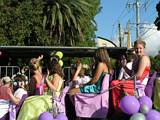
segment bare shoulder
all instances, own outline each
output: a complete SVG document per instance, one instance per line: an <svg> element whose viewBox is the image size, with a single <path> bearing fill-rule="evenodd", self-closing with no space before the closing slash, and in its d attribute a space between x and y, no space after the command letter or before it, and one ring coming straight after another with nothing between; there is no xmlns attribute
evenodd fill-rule
<svg viewBox="0 0 160 120"><path fill-rule="evenodd" d="M108 72L108 68L106 64L106 63L101 62L98 64L98 68L102 71Z"/></svg>
<svg viewBox="0 0 160 120"><path fill-rule="evenodd" d="M141 60L146 61L146 60L149 61L150 61L150 60L149 56L145 55L141 57Z"/></svg>
<svg viewBox="0 0 160 120"><path fill-rule="evenodd" d="M149 56L145 55L141 57L141 62L145 63L149 65L150 64L150 60Z"/></svg>
<svg viewBox="0 0 160 120"><path fill-rule="evenodd" d="M99 62L98 66L102 66L100 67L104 66L104 63L103 62Z"/></svg>
<svg viewBox="0 0 160 120"><path fill-rule="evenodd" d="M106 67L106 64L102 62L98 63L98 68L102 68L102 69Z"/></svg>

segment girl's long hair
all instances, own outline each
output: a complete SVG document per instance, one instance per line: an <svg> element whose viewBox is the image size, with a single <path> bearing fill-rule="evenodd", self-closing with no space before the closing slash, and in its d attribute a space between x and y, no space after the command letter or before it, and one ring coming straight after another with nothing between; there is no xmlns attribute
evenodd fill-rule
<svg viewBox="0 0 160 120"><path fill-rule="evenodd" d="M60 65L58 61L59 61L59 60L56 56L52 58L48 67L50 74L51 75L55 74L56 73L60 75L62 77L64 77L64 75L62 71L62 67Z"/></svg>
<svg viewBox="0 0 160 120"><path fill-rule="evenodd" d="M99 62L107 63L106 64L110 73L112 70L112 68L110 58L106 48L105 47L101 47L99 48L95 51L95 53L94 58L97 65Z"/></svg>

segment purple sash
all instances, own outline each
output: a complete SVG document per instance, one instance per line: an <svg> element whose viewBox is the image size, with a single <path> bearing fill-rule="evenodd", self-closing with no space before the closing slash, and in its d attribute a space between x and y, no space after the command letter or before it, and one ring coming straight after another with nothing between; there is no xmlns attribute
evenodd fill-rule
<svg viewBox="0 0 160 120"><path fill-rule="evenodd" d="M16 105L12 104L10 104L9 109L9 119L12 120L16 120Z"/></svg>

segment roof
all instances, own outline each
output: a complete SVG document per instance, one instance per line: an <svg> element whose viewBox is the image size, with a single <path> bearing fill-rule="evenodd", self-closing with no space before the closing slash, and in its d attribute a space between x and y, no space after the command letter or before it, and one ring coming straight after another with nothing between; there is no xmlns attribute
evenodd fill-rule
<svg viewBox="0 0 160 120"><path fill-rule="evenodd" d="M29 58L36 57L41 54L43 54L45 58L45 56L49 56L52 51L62 51L64 55L64 57L92 57L94 53L94 51L98 48L96 47L73 47L53 46L0 46L0 52L2 52L2 55L9 56L10 58L14 57L23 58ZM110 56L110 57L117 58L122 54L124 54L126 52L127 48L125 47L106 47Z"/></svg>
<svg viewBox="0 0 160 120"><path fill-rule="evenodd" d="M97 43L100 45L110 47L117 47L117 45L112 41L108 39L101 37L98 36L97 39Z"/></svg>

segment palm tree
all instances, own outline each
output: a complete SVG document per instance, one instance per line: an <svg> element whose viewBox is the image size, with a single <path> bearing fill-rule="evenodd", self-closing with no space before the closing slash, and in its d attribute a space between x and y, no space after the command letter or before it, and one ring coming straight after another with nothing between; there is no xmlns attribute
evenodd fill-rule
<svg viewBox="0 0 160 120"><path fill-rule="evenodd" d="M91 7L91 5L84 0L48 0L47 3L46 3L43 11L44 15L43 24L43 28L48 30L49 32L49 36L54 39L50 39L55 41L51 41L51 43L59 45L65 45L72 46L76 45L76 42L84 39L84 37L82 29L82 25L86 23L82 23L82 19L86 16L90 14L88 12Z"/></svg>

